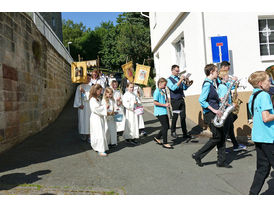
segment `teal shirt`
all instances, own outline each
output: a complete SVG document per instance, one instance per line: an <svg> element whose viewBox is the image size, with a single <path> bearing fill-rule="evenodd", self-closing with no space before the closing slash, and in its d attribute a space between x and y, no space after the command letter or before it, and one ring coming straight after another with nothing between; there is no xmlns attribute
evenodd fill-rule
<svg viewBox="0 0 274 206"><path fill-rule="evenodd" d="M252 137L252 141L256 142L265 143L274 143L274 121L264 123L262 117L262 112L265 111L269 111L270 114L274 114L273 106L271 100L270 95L266 92L262 91L264 92L259 93L256 98L254 102L254 113L253 120ZM248 105L250 113L251 113L251 107L253 96L254 93L260 90L261 89L255 88L253 91L252 95L250 96Z"/></svg>
<svg viewBox="0 0 274 206"><path fill-rule="evenodd" d="M153 100L158 102L162 104L165 104L166 102L165 98L165 94L161 89L157 88L156 89L153 94ZM154 105L154 115L157 116L163 115L167 115L167 109L166 107L158 106Z"/></svg>
<svg viewBox="0 0 274 206"><path fill-rule="evenodd" d="M221 83L221 85L220 83L217 91L219 98L224 98L228 91L229 85ZM228 104L232 105L230 104L232 103L231 96L231 92L228 97Z"/></svg>

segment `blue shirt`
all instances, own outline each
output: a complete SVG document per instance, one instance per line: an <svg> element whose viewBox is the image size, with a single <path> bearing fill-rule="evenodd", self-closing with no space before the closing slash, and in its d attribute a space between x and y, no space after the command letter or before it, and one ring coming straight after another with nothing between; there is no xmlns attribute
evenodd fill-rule
<svg viewBox="0 0 274 206"><path fill-rule="evenodd" d="M219 98L224 98L228 91L228 89L230 84L228 85L223 83L222 82L219 86L217 91ZM230 92L228 99L228 104L231 104L232 103L231 94Z"/></svg>
<svg viewBox="0 0 274 206"><path fill-rule="evenodd" d="M165 94L161 89L157 88L156 89L153 94L153 98L155 102L156 101L162 104L166 104ZM163 115L167 115L167 108L165 107L154 105L154 115L157 116Z"/></svg>
<svg viewBox="0 0 274 206"><path fill-rule="evenodd" d="M271 101L270 96L268 93L263 91L263 92L259 93L256 98L254 102L254 113L253 120L252 137L252 141L256 142L265 143L274 143L274 121L269 121L271 122L264 123L262 117L262 112L265 111L269 111L270 114L274 114L273 106ZM255 88L253 91L252 95L250 96L248 105L250 113L251 113L251 107L253 96L254 93L260 90L261 89Z"/></svg>
<svg viewBox="0 0 274 206"><path fill-rule="evenodd" d="M203 109L203 114L204 114L210 111L211 110L207 109L209 105L208 101L207 103L207 98L209 94L210 90L210 82L209 84L210 81L213 85L213 81L208 78L207 78L203 81L209 81L209 82L205 82L202 88L202 91L199 98L199 102L201 105Z"/></svg>
<svg viewBox="0 0 274 206"><path fill-rule="evenodd" d="M172 82L168 77L167 82L167 86L170 90L174 91L179 88L176 82L174 85ZM178 82L180 79L178 76L171 75L172 78ZM182 84L184 90L187 90L188 86L186 85L182 82L181 84Z"/></svg>

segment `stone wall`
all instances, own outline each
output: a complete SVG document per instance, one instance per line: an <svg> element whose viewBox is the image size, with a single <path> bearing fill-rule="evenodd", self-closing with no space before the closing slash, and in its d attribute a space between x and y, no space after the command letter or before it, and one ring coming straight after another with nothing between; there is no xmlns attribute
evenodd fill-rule
<svg viewBox="0 0 274 206"><path fill-rule="evenodd" d="M6 13L0 12L0 153L8 149L28 137L40 131L56 119L75 90L70 78L70 65L53 47L39 31L29 16L24 13Z"/></svg>

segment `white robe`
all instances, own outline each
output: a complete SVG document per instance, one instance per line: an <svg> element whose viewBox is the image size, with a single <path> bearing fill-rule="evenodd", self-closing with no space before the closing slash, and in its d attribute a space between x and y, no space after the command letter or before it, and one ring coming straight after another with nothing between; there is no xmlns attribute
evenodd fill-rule
<svg viewBox="0 0 274 206"><path fill-rule="evenodd" d="M141 102L143 96L143 92L142 87L141 89L138 85L134 85L134 89L133 92L136 96L140 97L139 98ZM139 129L144 129L145 127L143 117L143 115L139 115ZM139 91L139 95L138 93Z"/></svg>
<svg viewBox="0 0 274 206"><path fill-rule="evenodd" d="M82 84L77 87L74 102L74 108L78 108L78 128L79 134L90 134L90 117L91 113L89 103L89 94L91 86L88 84ZM81 96L80 87L82 87L85 91L86 92L82 94L82 99L84 100L81 100ZM81 105L83 101L83 104L84 108L82 109L79 108Z"/></svg>
<svg viewBox="0 0 274 206"><path fill-rule="evenodd" d="M114 120L114 116L106 116L105 119L105 131L108 144L115 145L113 144L117 145L117 135L116 122ZM110 107L109 108L107 111L107 112L111 112L115 111L115 103L114 101L110 99L109 102ZM106 102L104 98L102 101L102 105L106 106L107 103Z"/></svg>
<svg viewBox="0 0 274 206"><path fill-rule="evenodd" d="M105 121L104 117L107 116L107 110L105 106L101 104L101 102L96 100L93 96L90 100L90 107L91 111L90 122L90 135L91 147L96 151L101 152L105 152L107 149L108 151L108 145L105 133Z"/></svg>
<svg viewBox="0 0 274 206"><path fill-rule="evenodd" d="M92 85L99 84L103 87L104 90L106 86L105 84L105 80L102 78L98 78L96 79L91 79L90 83L88 84Z"/></svg>
<svg viewBox="0 0 274 206"><path fill-rule="evenodd" d="M141 102L139 98L133 93L127 91L124 95L123 98L123 104L126 109L126 113L125 118L126 116L125 129L123 135L124 138L127 139L132 139L139 138L139 116L141 115L138 115L134 112L135 106L136 108L135 101L137 101L139 105Z"/></svg>
<svg viewBox="0 0 274 206"><path fill-rule="evenodd" d="M115 111L119 110L119 112L123 114L123 118L121 122L116 122L117 133L118 132L124 131L125 125L125 114L123 105L122 103L119 107L117 104L117 100L120 96L121 97L120 101L122 101L122 92L121 94L120 90L112 90L114 91L113 96L115 100Z"/></svg>

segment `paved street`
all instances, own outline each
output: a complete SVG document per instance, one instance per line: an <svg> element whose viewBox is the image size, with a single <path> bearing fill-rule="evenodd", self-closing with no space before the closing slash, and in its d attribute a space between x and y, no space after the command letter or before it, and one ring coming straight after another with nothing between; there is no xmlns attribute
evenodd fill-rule
<svg viewBox="0 0 274 206"><path fill-rule="evenodd" d="M41 132L29 138L19 145L0 156L0 194L121 194L142 195L149 194L166 195L198 195L202 194L209 195L244 195L248 193L252 181L256 166L254 146L250 144L247 151L241 152L232 152L227 155L233 169L216 168L216 150L212 150L203 160L206 165L201 168L195 165L194 161L191 157L192 153L198 150L208 139L204 136L198 136L190 142L181 138L175 139L169 137L169 141L174 143L174 150L164 149L153 141L153 136L160 130L160 124L149 111L144 114L146 129L148 136L140 139L141 144L137 146L131 146L125 143L121 137L118 147L110 150L108 157L99 157L88 144L81 141L77 133L77 110L72 108L72 101L70 101L55 123L51 125ZM274 178L268 178L262 191L263 194L274 194ZM189 120L187 124L190 131L193 125ZM227 143L227 147L231 147L231 143ZM177 128L177 134L182 132ZM274 171L270 174L274 177Z"/></svg>

